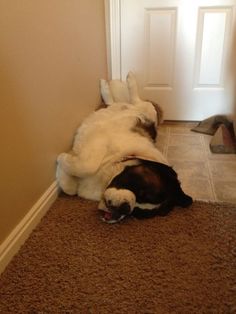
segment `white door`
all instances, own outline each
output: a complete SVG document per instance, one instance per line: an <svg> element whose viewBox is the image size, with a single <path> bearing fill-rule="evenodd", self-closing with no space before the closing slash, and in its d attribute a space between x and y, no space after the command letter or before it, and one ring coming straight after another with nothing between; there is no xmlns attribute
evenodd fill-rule
<svg viewBox="0 0 236 314"><path fill-rule="evenodd" d="M200 120L216 114L232 114L234 110L234 83L235 67L232 62L236 55L233 49L233 39L236 35L235 22L235 12L236 0L120 0L115 23L120 23L120 32L113 41L118 47L120 55L113 55L113 59L118 59L120 77L123 81L130 69L136 74L142 98L152 100L160 104L164 111L165 119L174 120ZM113 78L118 78L117 74L113 73Z"/></svg>

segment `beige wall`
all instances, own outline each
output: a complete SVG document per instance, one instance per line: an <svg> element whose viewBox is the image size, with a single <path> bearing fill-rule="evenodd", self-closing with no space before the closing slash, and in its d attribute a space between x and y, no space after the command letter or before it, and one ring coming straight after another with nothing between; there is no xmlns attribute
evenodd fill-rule
<svg viewBox="0 0 236 314"><path fill-rule="evenodd" d="M0 208L0 244L55 179L55 161L58 153L69 149L75 129L81 120L100 103L99 84L99 78L107 76L106 59L104 9L103 0L42 0L38 1L26 0L0 0L0 121L1 147L0 162L1 168L0 189L1 193Z"/></svg>

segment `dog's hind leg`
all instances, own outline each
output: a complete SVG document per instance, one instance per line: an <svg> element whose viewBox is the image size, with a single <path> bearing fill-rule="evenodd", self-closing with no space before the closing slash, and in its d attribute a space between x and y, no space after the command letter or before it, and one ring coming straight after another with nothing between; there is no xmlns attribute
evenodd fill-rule
<svg viewBox="0 0 236 314"><path fill-rule="evenodd" d="M57 160L59 165L68 175L78 177L83 177L94 174L98 169L99 165L95 160L94 162L94 158L91 158L87 160L82 160L76 156L67 153L63 153L59 155Z"/></svg>
<svg viewBox="0 0 236 314"><path fill-rule="evenodd" d="M69 175L58 165L57 167L56 176L59 186L63 191L64 192L69 195L75 195L77 194L78 186L78 181L79 179L75 177Z"/></svg>
<svg viewBox="0 0 236 314"><path fill-rule="evenodd" d="M60 154L57 160L60 167L69 175L79 177L81 178L95 174L102 164L107 152L107 147L106 143L101 139L94 140L87 144L86 147L83 147L78 154L64 153ZM96 141L96 145L94 144Z"/></svg>

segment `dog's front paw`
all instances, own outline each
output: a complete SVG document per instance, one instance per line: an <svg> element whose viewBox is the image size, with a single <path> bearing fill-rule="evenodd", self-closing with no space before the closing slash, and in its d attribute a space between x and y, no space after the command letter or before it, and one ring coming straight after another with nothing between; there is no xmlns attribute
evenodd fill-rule
<svg viewBox="0 0 236 314"><path fill-rule="evenodd" d="M102 98L104 102L106 105L110 105L114 103L114 101L112 95L110 91L109 83L106 80L102 79L100 81L100 87Z"/></svg>
<svg viewBox="0 0 236 314"><path fill-rule="evenodd" d="M131 104L135 104L140 102L141 100L139 96L138 88L136 80L134 73L130 71L127 76L126 79L127 84L129 91L130 100Z"/></svg>
<svg viewBox="0 0 236 314"><path fill-rule="evenodd" d="M62 164L65 160L66 162L67 157L68 159L68 154L66 153L62 153L58 155L57 160L58 164Z"/></svg>
<svg viewBox="0 0 236 314"><path fill-rule="evenodd" d="M129 88L131 88L135 86L136 86L136 79L134 73L131 71L129 71L128 75L127 73L126 81Z"/></svg>

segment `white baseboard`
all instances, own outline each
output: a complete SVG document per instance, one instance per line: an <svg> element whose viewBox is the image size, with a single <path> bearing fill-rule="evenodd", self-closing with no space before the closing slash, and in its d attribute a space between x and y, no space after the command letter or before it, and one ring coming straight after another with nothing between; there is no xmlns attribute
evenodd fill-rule
<svg viewBox="0 0 236 314"><path fill-rule="evenodd" d="M58 186L55 180L45 192L38 200L20 222L13 230L3 243L0 246L0 274L2 273L13 257L24 243L29 236L32 231L37 225L48 210L52 204L56 200L59 191Z"/></svg>

